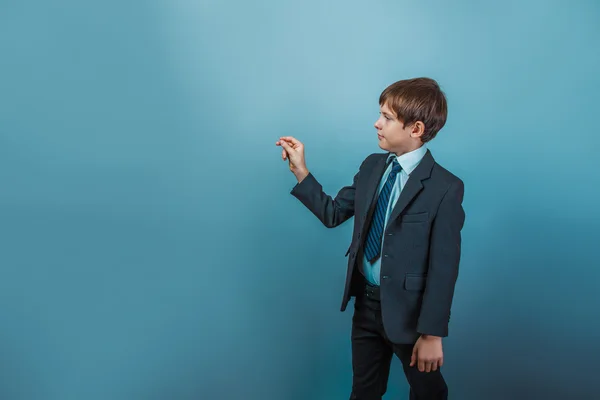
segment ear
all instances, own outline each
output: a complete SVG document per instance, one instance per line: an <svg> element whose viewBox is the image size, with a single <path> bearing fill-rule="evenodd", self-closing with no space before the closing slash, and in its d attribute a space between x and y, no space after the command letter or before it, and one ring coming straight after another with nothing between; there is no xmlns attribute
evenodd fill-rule
<svg viewBox="0 0 600 400"><path fill-rule="evenodd" d="M424 134L425 128L425 127L422 121L418 121L413 124L411 131L411 137L418 138L419 138Z"/></svg>

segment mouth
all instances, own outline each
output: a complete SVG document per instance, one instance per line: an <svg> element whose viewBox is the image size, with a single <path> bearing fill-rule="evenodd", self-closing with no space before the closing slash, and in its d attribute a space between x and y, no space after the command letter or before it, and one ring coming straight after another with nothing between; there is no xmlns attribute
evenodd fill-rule
<svg viewBox="0 0 600 400"><path fill-rule="evenodd" d="M377 136L379 140L383 139L383 136L379 134L377 134Z"/></svg>

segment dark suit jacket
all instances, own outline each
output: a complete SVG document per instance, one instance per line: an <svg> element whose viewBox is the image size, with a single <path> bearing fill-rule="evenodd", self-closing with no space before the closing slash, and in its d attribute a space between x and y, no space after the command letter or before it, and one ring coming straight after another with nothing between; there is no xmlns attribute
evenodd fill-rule
<svg viewBox="0 0 600 400"><path fill-rule="evenodd" d="M397 343L414 343L421 333L443 337L447 336L452 301L457 278L461 251L461 231L466 217L462 205L465 184L460 179L436 163L429 149L420 163L410 176L392 212L386 228L381 263L381 305L384 328L391 341ZM375 209L377 188L385 169L388 154L375 153L364 160L354 178L352 185L343 187L334 198L324 192L321 185L311 173L291 190L291 194L301 201L325 226L331 228L338 226L354 216L354 230L351 243L346 254L349 258L341 311L346 309L349 299L361 289L362 275L358 268L362 262L363 247L371 217Z"/></svg>

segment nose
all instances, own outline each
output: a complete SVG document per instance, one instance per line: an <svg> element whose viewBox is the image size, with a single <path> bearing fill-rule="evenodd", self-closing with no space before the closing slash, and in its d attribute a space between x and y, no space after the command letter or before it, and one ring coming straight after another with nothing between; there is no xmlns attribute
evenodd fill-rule
<svg viewBox="0 0 600 400"><path fill-rule="evenodd" d="M379 120L378 118L374 124L374 127L379 130L381 130L380 118Z"/></svg>

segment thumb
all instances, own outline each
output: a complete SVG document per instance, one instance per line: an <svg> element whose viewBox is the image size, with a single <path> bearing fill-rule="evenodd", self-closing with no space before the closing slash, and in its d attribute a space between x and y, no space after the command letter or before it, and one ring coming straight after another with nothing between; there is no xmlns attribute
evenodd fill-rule
<svg viewBox="0 0 600 400"><path fill-rule="evenodd" d="M410 365L411 367L414 366L417 360L417 346L415 345L412 352Z"/></svg>

